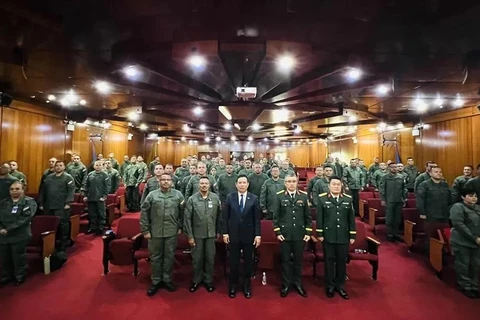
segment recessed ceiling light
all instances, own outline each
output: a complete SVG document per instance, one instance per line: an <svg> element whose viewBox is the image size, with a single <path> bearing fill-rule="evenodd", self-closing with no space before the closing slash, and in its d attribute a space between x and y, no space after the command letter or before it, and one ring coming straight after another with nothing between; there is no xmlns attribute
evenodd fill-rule
<svg viewBox="0 0 480 320"><path fill-rule="evenodd" d="M387 85L381 84L380 86L379 84L375 90L378 93L376 94L382 95L386 95L389 91L389 87Z"/></svg>
<svg viewBox="0 0 480 320"><path fill-rule="evenodd" d="M439 107L443 106L444 100L445 99L442 99L439 95L434 101L433 103L437 106Z"/></svg>
<svg viewBox="0 0 480 320"><path fill-rule="evenodd" d="M232 127L233 126L229 123L225 123L224 125L224 129L226 130L230 130Z"/></svg>
<svg viewBox="0 0 480 320"><path fill-rule="evenodd" d="M252 126L252 130L256 131L260 130L261 126L257 123L254 123Z"/></svg>
<svg viewBox="0 0 480 320"><path fill-rule="evenodd" d="M216 141L220 142L222 140L221 137L217 136L216 139Z"/></svg>
<svg viewBox="0 0 480 320"><path fill-rule="evenodd" d="M181 137L181 141L186 141L186 138L185 137Z"/></svg>
<svg viewBox="0 0 480 320"><path fill-rule="evenodd" d="M48 96L48 100L53 101L57 100L56 99L55 95L51 94L49 95Z"/></svg>
<svg viewBox="0 0 480 320"><path fill-rule="evenodd" d="M211 139L209 137L205 137L205 142L210 142Z"/></svg>
<svg viewBox="0 0 480 320"><path fill-rule="evenodd" d="M200 130L205 131L206 129L206 125L205 124L201 124L199 127Z"/></svg>
<svg viewBox="0 0 480 320"><path fill-rule="evenodd" d="M190 131L190 128L188 124L184 124L183 127L183 131L188 132Z"/></svg>
<svg viewBox="0 0 480 320"><path fill-rule="evenodd" d="M108 94L111 90L111 85L108 83L104 81L99 81L95 83L95 87L98 92L102 94Z"/></svg>
<svg viewBox="0 0 480 320"><path fill-rule="evenodd" d="M128 119L133 120L131 121L135 121L139 120L140 116L139 113L133 111L129 113L128 114Z"/></svg>
<svg viewBox="0 0 480 320"><path fill-rule="evenodd" d="M50 103L50 100L46 100L46 103Z"/></svg>
<svg viewBox="0 0 480 320"><path fill-rule="evenodd" d="M248 141L253 141L253 137L251 136L249 136L248 139Z"/></svg>
<svg viewBox="0 0 480 320"><path fill-rule="evenodd" d="M203 112L203 108L199 107L195 107L193 110L193 113L196 115L201 115Z"/></svg>
<svg viewBox="0 0 480 320"><path fill-rule="evenodd" d="M231 137L232 142L233 141L237 140L236 139L236 138L233 134Z"/></svg>
<svg viewBox="0 0 480 320"><path fill-rule="evenodd" d="M285 72L291 71L294 66L295 66L296 62L293 56L286 54L287 55L280 56L276 61L278 69Z"/></svg>
<svg viewBox="0 0 480 320"><path fill-rule="evenodd" d="M87 104L86 100L83 99L79 101L79 104L83 106L85 106Z"/></svg>
<svg viewBox="0 0 480 320"><path fill-rule="evenodd" d="M456 107L460 107L464 105L465 101L463 99L462 100L460 96L456 96L458 97L454 100L453 105Z"/></svg>
<svg viewBox="0 0 480 320"><path fill-rule="evenodd" d="M34 95L30 96L32 99L36 99L34 98L37 96Z"/></svg>
<svg viewBox="0 0 480 320"><path fill-rule="evenodd" d="M358 80L362 75L363 73L360 69L354 68L349 68L346 73L347 78L352 81Z"/></svg>
<svg viewBox="0 0 480 320"><path fill-rule="evenodd" d="M204 67L206 63L205 58L199 55L193 55L189 57L188 62L191 66L197 69Z"/></svg>
<svg viewBox="0 0 480 320"><path fill-rule="evenodd" d="M266 142L268 141L268 138L266 138L262 139Z"/></svg>
<svg viewBox="0 0 480 320"><path fill-rule="evenodd" d="M145 124L140 124L139 129L144 131L148 129L148 126Z"/></svg>
<svg viewBox="0 0 480 320"><path fill-rule="evenodd" d="M129 78L132 79L136 79L140 76L140 72L138 68L134 66L128 66L123 69L123 73Z"/></svg>
<svg viewBox="0 0 480 320"><path fill-rule="evenodd" d="M280 141L278 138L274 140L276 144L277 142L277 145Z"/></svg>
<svg viewBox="0 0 480 320"><path fill-rule="evenodd" d="M417 98L414 100L414 104L415 106L417 111L419 112L423 112L427 111L428 107L427 103L421 98Z"/></svg>

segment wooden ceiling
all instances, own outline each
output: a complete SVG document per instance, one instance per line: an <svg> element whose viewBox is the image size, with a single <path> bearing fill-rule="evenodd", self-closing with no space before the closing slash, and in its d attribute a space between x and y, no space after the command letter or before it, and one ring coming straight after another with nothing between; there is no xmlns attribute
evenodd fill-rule
<svg viewBox="0 0 480 320"><path fill-rule="evenodd" d="M140 118L131 126L148 125L147 132L174 138L230 137L262 139L266 137L292 140L352 134L356 123L419 121L423 116L460 107L460 99L466 107L480 103L478 92L480 85L479 23L480 6L471 1L408 0L234 0L108 1L52 0L48 1L4 0L0 9L0 90L16 98L50 108L73 119L83 114L93 119L130 121L127 115L134 110L141 110ZM236 96L236 87L257 87L257 98L242 102ZM59 101L71 90L87 104L62 106ZM278 60L286 54L294 59L295 66L286 72L279 69ZM97 81L106 81L113 89L107 94L101 94L94 89ZM194 68L188 62L192 56L200 56L206 61L202 68ZM361 70L363 75L354 82L345 76L352 67ZM122 70L133 65L139 75L132 81ZM384 84L389 92L382 96L375 90ZM219 110L220 105L233 117L229 121ZM420 113L418 98L422 98L426 111ZM438 97L443 98L442 109L434 104ZM46 102L51 94L57 97L56 101ZM345 125L354 116L358 122ZM232 129L225 130L225 123L231 123ZM252 124L259 124L260 130L253 130ZM200 107L202 114L194 113ZM301 126L302 132L293 130Z"/></svg>

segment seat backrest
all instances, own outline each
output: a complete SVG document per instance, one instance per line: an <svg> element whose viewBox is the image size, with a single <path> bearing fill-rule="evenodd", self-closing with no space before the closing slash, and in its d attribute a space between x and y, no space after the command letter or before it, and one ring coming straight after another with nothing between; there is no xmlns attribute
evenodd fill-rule
<svg viewBox="0 0 480 320"><path fill-rule="evenodd" d="M189 244L187 235L185 233L181 233L177 238L177 246L176 248L180 250L185 250L191 248L190 244Z"/></svg>
<svg viewBox="0 0 480 320"><path fill-rule="evenodd" d="M309 209L311 217L312 220L316 220L317 212L317 208L313 207L310 207Z"/></svg>
<svg viewBox="0 0 480 320"><path fill-rule="evenodd" d="M364 191L369 192L374 192L375 190L375 188L371 186L366 186L368 187L365 187Z"/></svg>
<svg viewBox="0 0 480 320"><path fill-rule="evenodd" d="M139 217L131 217L125 216L117 220L118 222L117 227L116 238L127 238L129 239L136 235L140 233L140 228Z"/></svg>
<svg viewBox="0 0 480 320"><path fill-rule="evenodd" d="M144 188L145 190L146 183L142 182L143 183L140 183L139 187L139 191L140 195L143 194Z"/></svg>
<svg viewBox="0 0 480 320"><path fill-rule="evenodd" d="M124 196L125 194L126 187L125 186L121 186L117 189L116 194L118 196Z"/></svg>
<svg viewBox="0 0 480 320"><path fill-rule="evenodd" d="M81 193L75 193L74 196L74 200L73 202L79 203L83 203L84 201L83 202L83 197Z"/></svg>
<svg viewBox="0 0 480 320"><path fill-rule="evenodd" d="M373 208L379 210L379 211L383 209L384 208L381 204L381 199L376 198L372 198L367 200L368 206L369 208Z"/></svg>
<svg viewBox="0 0 480 320"><path fill-rule="evenodd" d="M380 193L376 191L374 191L373 194L374 194L374 198L379 199L380 197Z"/></svg>
<svg viewBox="0 0 480 320"><path fill-rule="evenodd" d="M307 172L306 168L302 167L298 167L297 170L299 177L300 178L306 178L307 174L305 173Z"/></svg>
<svg viewBox="0 0 480 320"><path fill-rule="evenodd" d="M361 221L356 219L355 221L356 233L355 242L349 246L349 251L352 252L356 249L368 250L367 237L366 225L365 223Z"/></svg>
<svg viewBox="0 0 480 320"><path fill-rule="evenodd" d="M406 207L409 208L417 208L416 203L416 199L408 198L406 201Z"/></svg>
<svg viewBox="0 0 480 320"><path fill-rule="evenodd" d="M56 233L60 220L60 218L56 216L47 216L44 215L40 216L35 216L32 221L31 228L32 236L31 245L38 246L42 245L42 233L49 231L55 231Z"/></svg>
<svg viewBox="0 0 480 320"><path fill-rule="evenodd" d="M414 192L408 192L407 195L407 199L416 199L416 196Z"/></svg>
<svg viewBox="0 0 480 320"><path fill-rule="evenodd" d="M366 191L362 191L360 192L359 193L359 199L363 200L367 200L373 198L375 198L373 192Z"/></svg>
<svg viewBox="0 0 480 320"><path fill-rule="evenodd" d="M271 220L261 220L261 228L262 242L268 243L277 242L276 233L274 232L273 221Z"/></svg>

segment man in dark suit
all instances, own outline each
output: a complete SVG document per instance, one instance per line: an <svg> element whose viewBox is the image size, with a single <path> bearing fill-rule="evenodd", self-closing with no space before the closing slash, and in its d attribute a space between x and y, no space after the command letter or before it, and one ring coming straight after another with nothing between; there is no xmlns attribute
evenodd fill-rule
<svg viewBox="0 0 480 320"><path fill-rule="evenodd" d="M253 265L253 250L259 246L261 242L261 227L260 225L261 213L257 196L247 191L249 184L246 175L238 175L236 182L237 192L231 193L227 196L223 211L222 228L224 243L229 245L230 256L229 297L234 298L236 294L236 287L238 283L241 251L243 249L244 267L244 295L248 300L251 296L251 280Z"/></svg>

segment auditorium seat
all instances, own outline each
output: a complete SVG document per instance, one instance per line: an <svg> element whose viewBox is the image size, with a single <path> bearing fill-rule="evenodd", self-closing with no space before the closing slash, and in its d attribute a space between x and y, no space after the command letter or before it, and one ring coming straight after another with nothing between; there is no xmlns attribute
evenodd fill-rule
<svg viewBox="0 0 480 320"><path fill-rule="evenodd" d="M416 199L416 196L414 192L408 192L407 195L407 199Z"/></svg>
<svg viewBox="0 0 480 320"><path fill-rule="evenodd" d="M367 192L375 192L375 187L371 186L368 186L364 188L364 191Z"/></svg>
<svg viewBox="0 0 480 320"><path fill-rule="evenodd" d="M275 262L279 256L280 250L279 240L278 240L275 231L274 233L273 220L261 220L261 245L257 248L258 264L258 268L263 269L272 270L275 266Z"/></svg>
<svg viewBox="0 0 480 320"><path fill-rule="evenodd" d="M412 251L416 243L421 241L425 236L424 224L424 220L420 218L418 211L415 207L408 207L408 202L406 207L402 209L402 213L404 224L404 241L408 248L408 251Z"/></svg>
<svg viewBox="0 0 480 320"><path fill-rule="evenodd" d="M379 264L378 248L381 242L368 232L368 226L363 222L356 220L356 236L354 244L350 245L349 249L348 258L349 261L354 260L368 261L372 267L372 279L376 281L377 280L377 276Z"/></svg>
<svg viewBox="0 0 480 320"><path fill-rule="evenodd" d="M141 260L148 260L149 258L148 243L148 239L145 239L143 235L142 234L138 234L131 239L134 241L133 248L133 258L134 268L133 275L136 276L138 275L138 262Z"/></svg>
<svg viewBox="0 0 480 320"><path fill-rule="evenodd" d="M87 205L83 199L83 195L79 193L75 193L74 198L74 202L69 206L71 207L70 214L70 219L71 227L70 232L72 241L76 241L77 236L81 232L86 233L88 226L88 214L84 211L86 211Z"/></svg>
<svg viewBox="0 0 480 320"><path fill-rule="evenodd" d="M55 243L56 231L60 222L60 218L55 216L35 216L32 221L31 228L32 237L26 249L27 253L34 254L38 254L42 260L46 257L48 257L54 253L55 249Z"/></svg>
<svg viewBox="0 0 480 320"><path fill-rule="evenodd" d="M368 205L367 200L375 198L374 195L374 193L370 191L363 191L359 192L359 215L362 220L366 214L367 216L368 212Z"/></svg>
<svg viewBox="0 0 480 320"><path fill-rule="evenodd" d="M368 213L368 218L369 224L373 232L375 233L376 225L381 224L385 224L385 207L381 205L381 200L379 199L368 199L367 201L369 210Z"/></svg>
<svg viewBox="0 0 480 320"><path fill-rule="evenodd" d="M312 274L315 279L317 275L317 262L323 262L323 257L322 244L318 242L317 238L316 229L316 222L314 219L312 222L312 233L313 239L309 240L306 246L306 249L303 254L303 261L312 264Z"/></svg>
<svg viewBox="0 0 480 320"><path fill-rule="evenodd" d="M117 193L112 194L108 194L106 203L107 223L109 227L110 227L115 219L122 216L125 212L125 187L119 187L116 192Z"/></svg>
<svg viewBox="0 0 480 320"><path fill-rule="evenodd" d="M309 207L309 209L312 221L316 220L317 210L317 208L315 207Z"/></svg>
<svg viewBox="0 0 480 320"><path fill-rule="evenodd" d="M375 191L373 192L374 196L373 198L378 199L380 199L380 193L377 191Z"/></svg>
<svg viewBox="0 0 480 320"><path fill-rule="evenodd" d="M430 263L436 273L437 277L442 278L442 272L445 265L449 263L453 256L453 253L450 246L450 238L451 228L445 228L443 229L437 229L435 234L430 237L429 250L429 257Z"/></svg>
<svg viewBox="0 0 480 320"><path fill-rule="evenodd" d="M300 181L304 181L307 180L307 168L303 167L299 167L295 168L297 169L298 176Z"/></svg>
<svg viewBox="0 0 480 320"><path fill-rule="evenodd" d="M103 240L103 266L105 275L109 272L108 265L110 263L114 265L129 265L134 263L133 258L133 252L135 243L140 234L140 226L138 217L123 217L118 220L117 229L116 233L112 230L107 230L102 238Z"/></svg>
<svg viewBox="0 0 480 320"><path fill-rule="evenodd" d="M139 197L141 197L144 191L146 184L147 183L143 182L139 184Z"/></svg>

